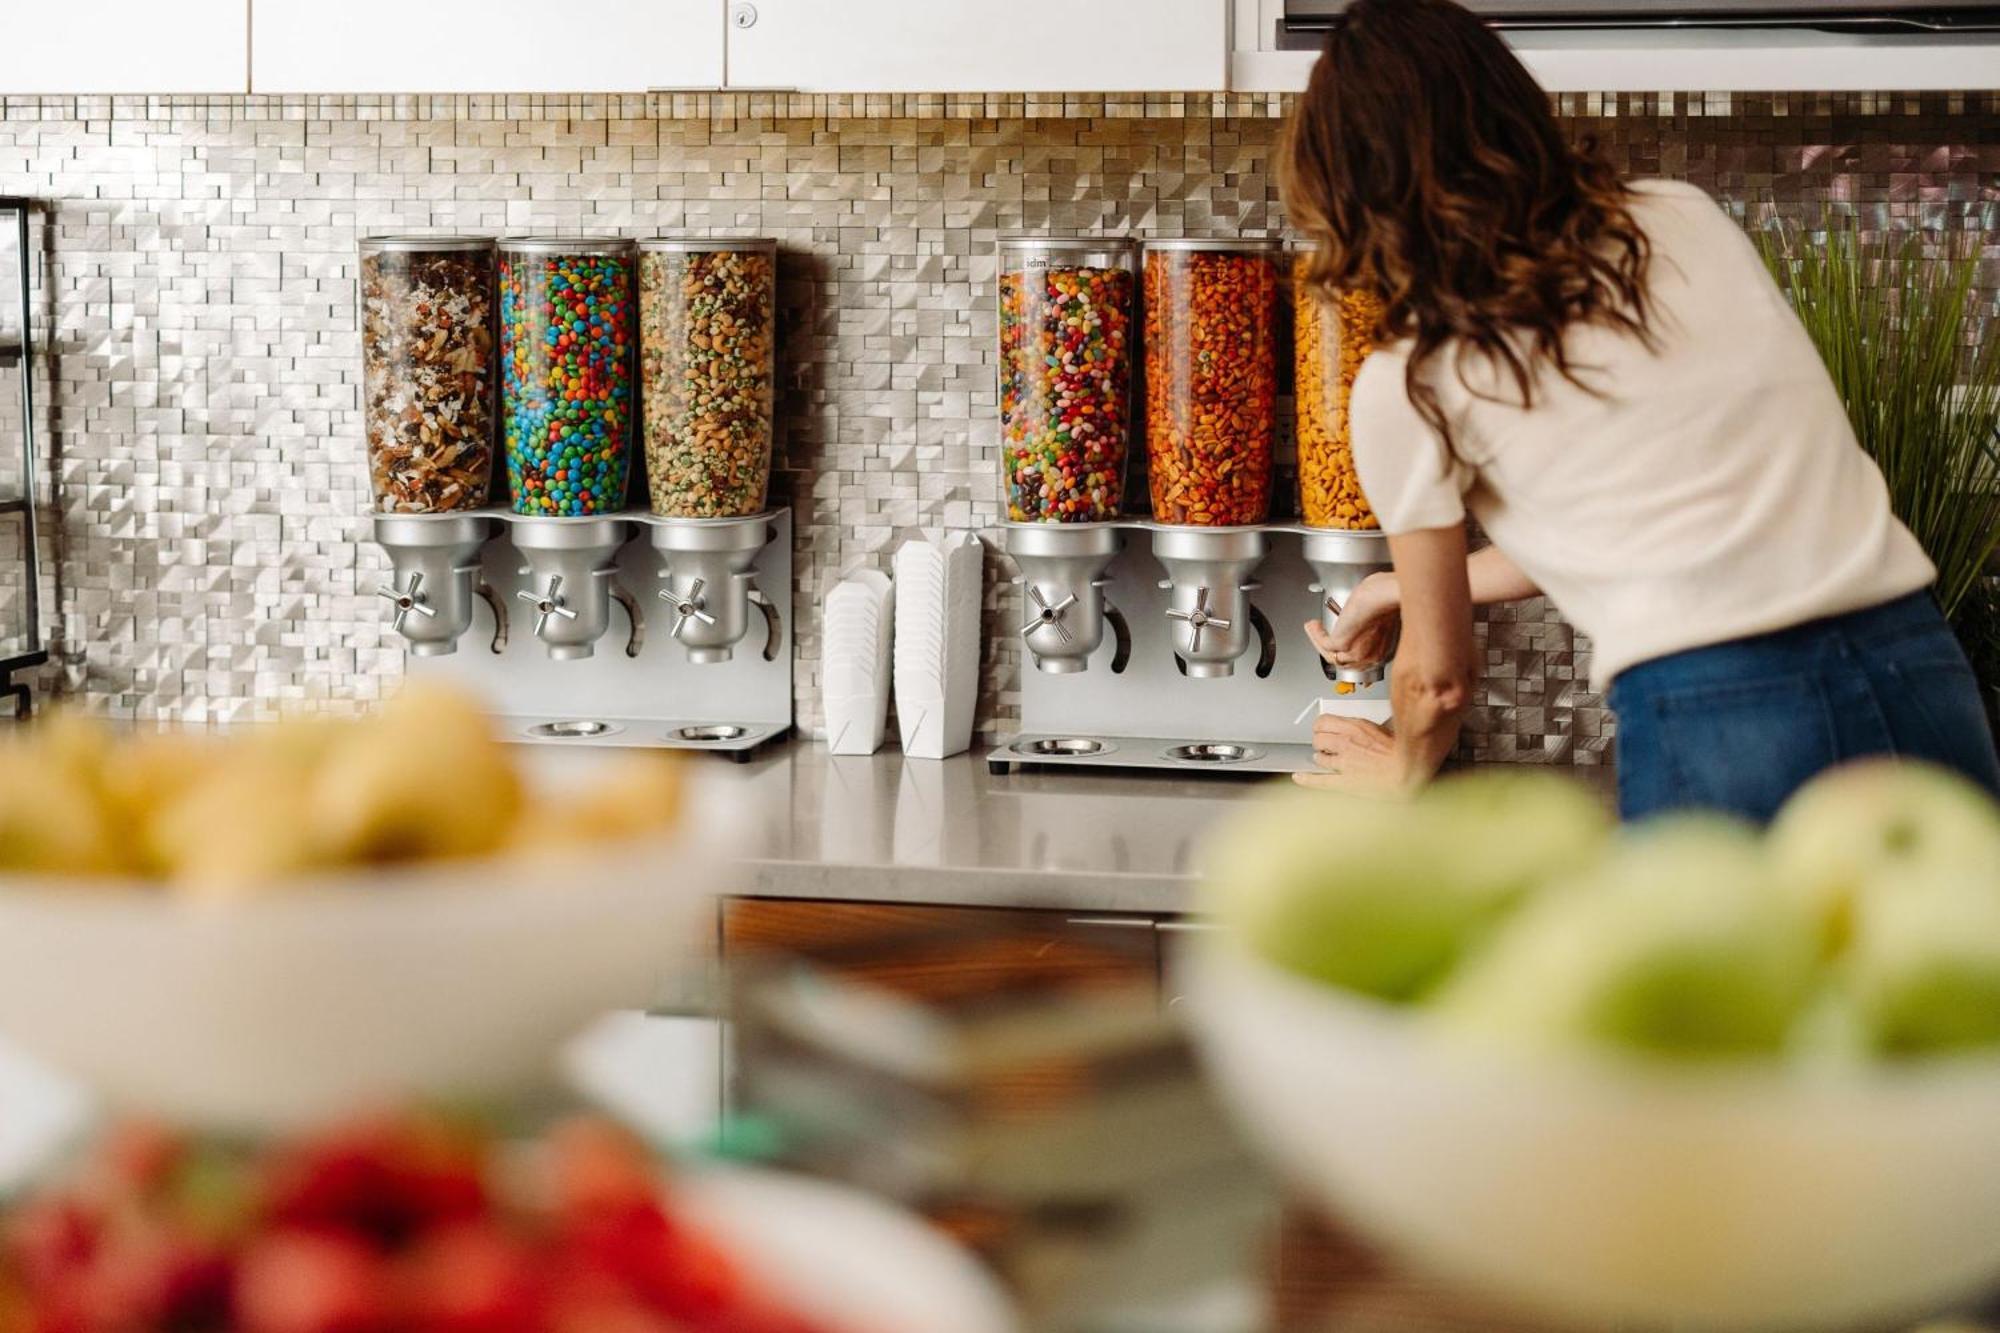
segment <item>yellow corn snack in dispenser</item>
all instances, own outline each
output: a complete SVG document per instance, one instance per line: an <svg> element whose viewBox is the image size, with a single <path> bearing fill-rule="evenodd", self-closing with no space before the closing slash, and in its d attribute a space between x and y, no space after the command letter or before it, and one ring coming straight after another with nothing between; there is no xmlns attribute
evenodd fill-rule
<svg viewBox="0 0 2000 1333"><path fill-rule="evenodd" d="M1362 491L1353 461L1349 407L1354 381L1366 357L1374 350L1373 332L1382 310L1379 300L1357 292L1342 293L1333 311L1304 286L1305 259L1295 265L1295 382L1298 462L1303 522L1309 526L1349 530L1373 530L1379 525ZM1327 344L1329 337L1337 339L1330 356Z"/></svg>

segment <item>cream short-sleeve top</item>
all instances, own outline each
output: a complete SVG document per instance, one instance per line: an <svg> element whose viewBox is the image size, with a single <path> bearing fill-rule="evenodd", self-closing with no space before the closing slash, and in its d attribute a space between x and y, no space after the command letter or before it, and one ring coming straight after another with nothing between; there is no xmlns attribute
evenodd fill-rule
<svg viewBox="0 0 2000 1333"><path fill-rule="evenodd" d="M1484 358L1467 359L1474 394L1453 373L1450 347L1431 365L1456 452L1447 450L1404 393L1408 344L1385 347L1365 362L1354 387L1350 418L1361 486L1388 534L1456 525L1470 512L1493 540L1595 644L1591 685L1601 690L1624 668L1658 656L1771 631L1873 605L1927 586L1936 572L1916 541L1891 512L1883 477L1856 440L1824 364L1746 235L1702 190L1678 182L1639 181L1632 208L1652 247L1647 280L1656 346L1610 329L1578 325L1566 337L1566 351L1595 395L1550 372L1540 374L1530 408Z"/></svg>

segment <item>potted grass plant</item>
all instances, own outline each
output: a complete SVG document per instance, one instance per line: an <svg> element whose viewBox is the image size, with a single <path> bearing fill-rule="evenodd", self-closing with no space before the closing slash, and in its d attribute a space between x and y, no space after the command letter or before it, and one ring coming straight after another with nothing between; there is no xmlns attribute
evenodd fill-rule
<svg viewBox="0 0 2000 1333"><path fill-rule="evenodd" d="M1954 245L1916 230L1866 236L1848 219L1817 232L1774 223L1756 232L1760 249L1828 366L1860 442L1883 470L1893 508L1938 566L1937 599L1962 641L1981 682L1990 713L2000 714L2000 589L1994 583L1992 563L2000 543L2000 294L1977 285L1982 258L1978 244Z"/></svg>

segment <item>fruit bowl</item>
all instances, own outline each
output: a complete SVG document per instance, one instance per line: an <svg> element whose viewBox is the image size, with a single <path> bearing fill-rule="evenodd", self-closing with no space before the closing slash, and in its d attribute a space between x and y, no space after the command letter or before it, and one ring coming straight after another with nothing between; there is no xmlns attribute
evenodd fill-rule
<svg viewBox="0 0 2000 1333"><path fill-rule="evenodd" d="M518 854L392 867L345 869L220 901L169 894L145 885L0 875L0 1032L38 1062L91 1088L108 1106L212 1131L288 1129L384 1096L505 1098L548 1080L560 1044L606 1010L646 1006L674 971L706 956L700 930L724 881L721 795L696 783L677 825L660 835L568 847L560 859Z"/></svg>
<svg viewBox="0 0 2000 1333"><path fill-rule="evenodd" d="M1744 1329L1840 1327L1932 1310L1982 1291L2000 1276L2000 1056L1967 1057L1910 1067L1861 1066L1815 1075L1778 1066L1704 1070L1645 1065L1582 1052L1536 1055L1455 1045L1426 1030L1410 1011L1317 983L1262 960L1233 931L1199 931L1175 964L1185 978L1186 1013L1210 1070L1248 1132L1277 1167L1348 1221L1418 1262L1485 1292L1581 1321Z"/></svg>

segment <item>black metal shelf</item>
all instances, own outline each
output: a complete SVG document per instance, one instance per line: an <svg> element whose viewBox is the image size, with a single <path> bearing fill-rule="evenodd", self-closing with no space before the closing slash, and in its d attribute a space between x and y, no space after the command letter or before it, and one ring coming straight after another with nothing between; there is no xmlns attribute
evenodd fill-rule
<svg viewBox="0 0 2000 1333"><path fill-rule="evenodd" d="M19 490L0 495L0 515L19 519L23 531L22 564L25 650L0 657L0 703L11 703L14 717L27 717L34 703L27 683L15 680L14 673L43 665L49 660L42 634L40 607L40 575L34 488L37 474L33 369L31 217L40 207L34 200L0 195L0 216L11 215L20 294L19 318L14 335L0 340L0 368L16 372L20 382L20 426L18 442L22 479Z"/></svg>

